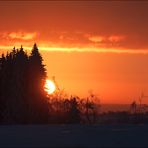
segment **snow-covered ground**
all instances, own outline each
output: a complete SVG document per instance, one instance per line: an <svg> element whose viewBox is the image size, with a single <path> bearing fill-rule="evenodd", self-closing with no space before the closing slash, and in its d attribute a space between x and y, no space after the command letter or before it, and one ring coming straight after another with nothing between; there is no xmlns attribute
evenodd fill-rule
<svg viewBox="0 0 148 148"><path fill-rule="evenodd" d="M0 147L15 147L19 148L23 147L42 147L40 148L49 147L148 147L148 126L144 125L15 125L17 126L14 125L10 126L0 126Z"/></svg>

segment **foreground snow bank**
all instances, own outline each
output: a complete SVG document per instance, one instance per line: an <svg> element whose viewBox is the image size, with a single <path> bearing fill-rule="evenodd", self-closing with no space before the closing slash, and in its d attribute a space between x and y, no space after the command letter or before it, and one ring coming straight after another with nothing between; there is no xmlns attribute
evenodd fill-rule
<svg viewBox="0 0 148 148"><path fill-rule="evenodd" d="M144 125L124 125L120 126L114 125L25 125L19 125L13 126L15 125L11 126L0 126L0 147L55 147L122 147L120 146L127 147L148 147L148 139L147 141L148 133L148 126Z"/></svg>

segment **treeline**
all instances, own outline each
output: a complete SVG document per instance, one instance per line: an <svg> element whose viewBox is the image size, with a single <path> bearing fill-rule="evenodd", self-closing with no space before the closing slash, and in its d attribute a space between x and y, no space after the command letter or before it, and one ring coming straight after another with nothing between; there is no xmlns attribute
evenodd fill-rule
<svg viewBox="0 0 148 148"><path fill-rule="evenodd" d="M48 117L48 105L45 92L44 91L44 85L46 78L46 70L43 64L42 63L43 60L39 52L36 44L34 44L33 48L30 55L29 55L24 51L22 46L19 50L14 48L11 52L6 54L5 56L3 53L0 59L0 122L3 123L9 123L7 124L14 123L47 123Z"/></svg>
<svg viewBox="0 0 148 148"><path fill-rule="evenodd" d="M114 111L110 111L108 112L104 112L99 115L99 120L96 122L99 124L148 124L148 112L130 113L132 112L126 111L118 111L114 112L116 111L112 112Z"/></svg>
<svg viewBox="0 0 148 148"><path fill-rule="evenodd" d="M27 54L22 47L19 49L14 49L10 52L5 55L3 53L0 59L0 124L37 124L60 123L92 123L96 122L96 117L98 108L96 106L93 102L94 96L90 95L87 99L81 99L75 96L67 97L61 95L61 91L58 91L53 95L48 96L44 88L47 75L45 67L42 62L43 62L42 56L40 54L38 48L36 44L34 44L31 54Z"/></svg>
<svg viewBox="0 0 148 148"><path fill-rule="evenodd" d="M54 95L49 97L49 107L50 111L49 112L49 123L62 123L71 124L75 123L88 124L94 124L98 122L100 111L101 106L99 101L97 102L93 101L99 99L98 97L92 94L91 94L86 98L80 98L77 96L72 96L68 97L58 92L58 94L54 94Z"/></svg>
<svg viewBox="0 0 148 148"><path fill-rule="evenodd" d="M47 96L47 92L45 90L45 83L47 76L45 65L42 64L43 60L41 55L36 44L35 43L30 54L27 54L22 47L19 49L14 49L5 55L3 53L0 58L0 124L68 124L83 123L92 124L96 123L103 124L148 124L148 114L145 110L141 110L143 106L140 106L140 110L138 110L137 105L134 103L131 104L130 111L124 112L110 112L104 113L100 111L101 107L98 97L92 93L86 98L80 98L77 96L67 96L63 91L58 88L53 94Z"/></svg>

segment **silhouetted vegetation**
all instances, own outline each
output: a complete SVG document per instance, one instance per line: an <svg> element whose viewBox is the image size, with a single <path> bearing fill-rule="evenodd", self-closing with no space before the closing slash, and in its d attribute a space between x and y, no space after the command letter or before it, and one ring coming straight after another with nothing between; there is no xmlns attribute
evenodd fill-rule
<svg viewBox="0 0 148 148"><path fill-rule="evenodd" d="M0 59L0 118L0 122L4 124L28 124L51 123L79 123L82 121L81 116L85 111L81 111L87 108L87 112L86 116L90 123L88 109L90 108L88 104L89 102L80 101L80 98L72 96L68 98L62 95L62 91L58 89L56 93L53 95L48 96L44 89L45 83L47 76L45 67L42 63L43 59L39 52L38 48L36 44L34 44L33 48L30 55L27 54L22 47L19 49L14 49L10 52L5 55L3 53Z"/></svg>
<svg viewBox="0 0 148 148"><path fill-rule="evenodd" d="M140 103L139 107L134 100L129 109L129 111L117 112L110 111L108 112L101 112L101 108L100 101L98 97L92 93L86 98L80 98L77 96L68 96L64 91L60 89L55 80L55 82L57 89L52 95L48 95L44 88L47 77L45 66L42 62L43 62L42 56L40 54L38 48L36 44L34 44L31 54L27 54L22 47L18 49L13 48L13 50L5 55L2 53L0 60L0 123L3 124L50 124L48 123L57 124L64 124L62 123L71 124L75 124L79 123L86 124L97 124L95 123L104 124L131 124L148 123L148 112L144 109L148 106L144 106Z"/></svg>
<svg viewBox="0 0 148 148"><path fill-rule="evenodd" d="M0 109L1 117L0 119L2 123L47 123L48 117L48 104L46 95L44 91L44 85L46 78L46 71L43 64L42 63L42 58L40 54L36 45L35 43L30 56L29 57L25 51L24 53L23 46L22 48L16 50L15 47L11 52L6 54L6 56L2 55L0 61Z"/></svg>

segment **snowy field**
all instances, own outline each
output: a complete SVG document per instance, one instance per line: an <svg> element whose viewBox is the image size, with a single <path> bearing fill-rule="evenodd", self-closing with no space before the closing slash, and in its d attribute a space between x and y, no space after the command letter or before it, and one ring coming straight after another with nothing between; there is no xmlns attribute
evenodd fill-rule
<svg viewBox="0 0 148 148"><path fill-rule="evenodd" d="M26 125L28 126L23 125L19 125L15 126L14 125L10 126L0 126L0 147L11 147L15 148L34 147L42 147L40 148L49 147L148 147L148 126L144 125L34 125Z"/></svg>

